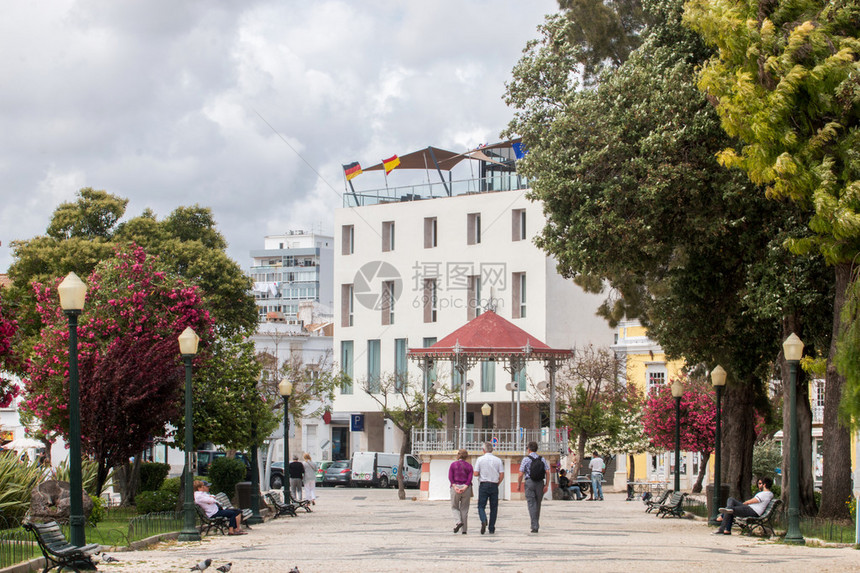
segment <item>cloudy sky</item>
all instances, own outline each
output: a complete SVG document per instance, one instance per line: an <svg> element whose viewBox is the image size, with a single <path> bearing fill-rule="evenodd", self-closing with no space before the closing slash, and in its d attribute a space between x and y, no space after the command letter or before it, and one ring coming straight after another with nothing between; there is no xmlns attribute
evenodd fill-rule
<svg viewBox="0 0 860 573"><path fill-rule="evenodd" d="M247 269L250 249L262 248L263 236L293 229L332 230L333 210L340 205L344 185L341 164L358 160L365 168L392 154L402 154L430 145L460 151L496 140L512 114L501 99L511 70L546 14L558 10L555 0L313 1L52 0L48 2L4 1L0 30L0 194L0 272L5 272L12 259L10 242L44 233L54 208L84 187L99 188L130 199L127 216L135 216L149 206L161 218L178 206L196 204L211 207L229 245L229 254ZM366 173L353 181L360 188L383 186L380 173Z"/></svg>

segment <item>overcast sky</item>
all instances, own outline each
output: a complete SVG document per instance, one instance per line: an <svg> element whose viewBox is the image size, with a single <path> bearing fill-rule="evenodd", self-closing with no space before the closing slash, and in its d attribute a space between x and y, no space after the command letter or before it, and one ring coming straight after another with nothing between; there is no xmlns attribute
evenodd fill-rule
<svg viewBox="0 0 860 573"><path fill-rule="evenodd" d="M56 0L50 2L4 1L0 30L0 193L0 273L12 263L10 241L43 234L55 207L85 186L103 190L131 199L125 217L136 216L149 206L161 219L181 204L210 206L229 245L229 255L247 269L250 250L263 247L263 236L300 228L332 232L333 210L341 205L342 164L360 160L362 167L430 145L460 151L496 140L513 113L502 101L504 86L526 43L547 14L558 10L555 0L298 2L294 1ZM383 186L380 173L367 173L352 181L360 188ZM401 174L391 174L392 186Z"/></svg>

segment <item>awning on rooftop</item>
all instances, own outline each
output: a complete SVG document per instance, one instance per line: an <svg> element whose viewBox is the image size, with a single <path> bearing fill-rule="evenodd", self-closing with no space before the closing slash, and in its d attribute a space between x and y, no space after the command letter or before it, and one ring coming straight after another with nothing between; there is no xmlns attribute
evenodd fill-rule
<svg viewBox="0 0 860 573"><path fill-rule="evenodd" d="M460 153L431 146L423 149L399 156L401 162L397 169L436 169L437 165L440 170L448 171L464 160L469 159L487 161L499 163L487 156L485 152L493 149L508 148L521 139L517 139L501 142ZM362 170L366 172L370 171L385 170L382 162Z"/></svg>

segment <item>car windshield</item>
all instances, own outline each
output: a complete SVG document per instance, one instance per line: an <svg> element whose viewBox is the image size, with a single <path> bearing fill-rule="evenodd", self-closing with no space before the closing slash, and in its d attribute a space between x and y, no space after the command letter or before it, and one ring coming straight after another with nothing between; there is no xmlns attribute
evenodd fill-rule
<svg viewBox="0 0 860 573"><path fill-rule="evenodd" d="M348 462L335 462L328 468L329 470L334 469L341 469L349 467Z"/></svg>

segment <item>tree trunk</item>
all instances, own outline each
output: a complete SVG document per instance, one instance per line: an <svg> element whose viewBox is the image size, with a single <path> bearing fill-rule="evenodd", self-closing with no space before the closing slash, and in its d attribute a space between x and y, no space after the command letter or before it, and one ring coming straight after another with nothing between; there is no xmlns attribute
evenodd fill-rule
<svg viewBox="0 0 860 573"><path fill-rule="evenodd" d="M135 498L139 485L141 456L137 455L134 459L133 463L126 462L115 471L115 484L119 487L122 498L121 505L126 506L134 505Z"/></svg>
<svg viewBox="0 0 860 573"><path fill-rule="evenodd" d="M407 431L403 431L404 437L402 441L400 455L398 465L399 465L397 474L398 494L398 500L406 500L404 473L405 461L405 455L411 451L411 428Z"/></svg>
<svg viewBox="0 0 860 573"><path fill-rule="evenodd" d="M798 432L799 437L800 507L801 515L814 516L818 513L814 496L814 476L812 450L812 414L809 398L809 378L798 368L796 399ZM788 439L790 435L790 378L787 362L782 358L781 366L783 389L783 421L782 498L787 507L789 493L788 478L790 471ZM783 318L783 341L793 332L803 339L803 329L796 315L792 314Z"/></svg>
<svg viewBox="0 0 860 573"><path fill-rule="evenodd" d="M723 430L722 464L723 484L730 487L729 495L738 499L747 499L751 498L752 455L755 438L754 423L754 393L752 383L739 380L735 383L726 385L722 412L724 419L722 426Z"/></svg>
<svg viewBox="0 0 860 573"><path fill-rule="evenodd" d="M577 474L573 477L577 477L580 473L582 468L582 462L584 459L585 451L585 447L588 437L584 432L580 432L578 436L577 451L578 454L577 459L577 466L575 474Z"/></svg>
<svg viewBox="0 0 860 573"><path fill-rule="evenodd" d="M708 468L708 463L710 458L711 452L701 452L702 458L700 464L700 470L698 474L696 482L692 489L692 493L701 493L702 489L702 485L704 477L707 472Z"/></svg>
<svg viewBox="0 0 860 573"><path fill-rule="evenodd" d="M851 474L850 439L848 430L839 418L839 407L843 392L844 378L837 370L833 360L836 354L836 347L839 335L843 328L841 318L841 314L846 298L846 291L851 275L851 264L843 263L835 266L836 283L832 334L827 365L823 431L823 459L822 502L818 517L838 519L849 519L847 502L852 496Z"/></svg>
<svg viewBox="0 0 860 573"><path fill-rule="evenodd" d="M629 454L628 457L629 465L628 478L628 482L635 482L635 459L633 454ZM573 476L574 478L577 476Z"/></svg>

